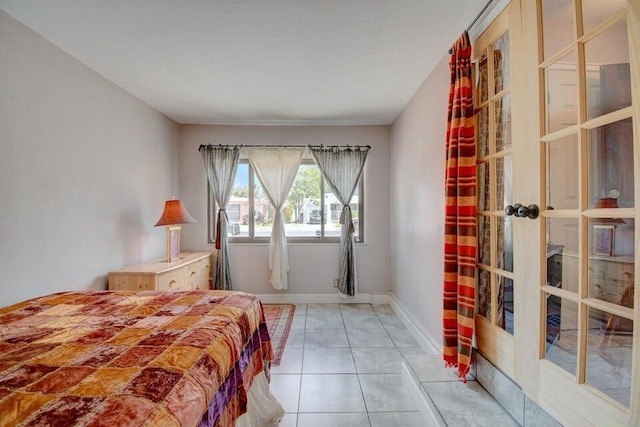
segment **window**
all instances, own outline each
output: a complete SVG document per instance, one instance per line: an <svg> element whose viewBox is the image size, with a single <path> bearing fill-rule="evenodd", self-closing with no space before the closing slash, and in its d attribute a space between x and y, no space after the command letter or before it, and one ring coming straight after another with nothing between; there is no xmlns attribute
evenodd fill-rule
<svg viewBox="0 0 640 427"><path fill-rule="evenodd" d="M283 209L286 233L289 242L339 242L341 231L340 217L342 206L322 176L318 166L311 160L303 160ZM248 160L240 160L235 179L231 197L226 209L229 220L229 241L236 243L267 242L271 235L275 212L268 200L261 185ZM350 203L355 231L354 236L356 242L364 242L363 205L363 176L360 180ZM215 225L217 209L208 185L208 239L210 244L215 241Z"/></svg>

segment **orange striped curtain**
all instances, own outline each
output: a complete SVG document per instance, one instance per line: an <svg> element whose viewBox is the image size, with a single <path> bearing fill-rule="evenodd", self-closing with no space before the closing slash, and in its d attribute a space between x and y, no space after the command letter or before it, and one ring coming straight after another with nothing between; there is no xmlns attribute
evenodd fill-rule
<svg viewBox="0 0 640 427"><path fill-rule="evenodd" d="M474 327L475 299L476 243L476 150L474 136L474 116L471 53L471 45L467 32L454 44L450 63L451 79L446 140L446 203L444 260L445 260L443 325L444 345L443 355L446 365L457 368L459 376L465 380L470 368Z"/></svg>

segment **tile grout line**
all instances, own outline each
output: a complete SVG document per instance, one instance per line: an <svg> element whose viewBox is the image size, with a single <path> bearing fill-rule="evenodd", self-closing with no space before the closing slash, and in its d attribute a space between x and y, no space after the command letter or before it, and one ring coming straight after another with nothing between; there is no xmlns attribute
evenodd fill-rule
<svg viewBox="0 0 640 427"><path fill-rule="evenodd" d="M347 339L347 347L334 347L337 348L348 348L354 368L354 373L357 377L365 412L356 411L338 412L334 414L366 414L368 425L372 426L371 412L369 410L364 394L363 385L360 379L360 375L365 375L366 373L359 372L351 341L347 329L346 318L350 315L367 314L369 313L360 313L356 310L346 312L341 309L345 304L337 303L343 330ZM316 347L306 347L306 340L309 311L309 304L305 304L304 319L302 326L302 344L300 350L300 358L301 362L299 374L300 376L297 411L295 414L289 413L290 416L295 415L295 425L297 426L300 420L300 415L302 391L302 381L305 374L304 369L305 355L307 348L316 349ZM381 325L386 334L391 340L394 346L389 348L394 348L402 360L406 359L401 349L391 335L387 326L381 321L380 315L389 315L385 313L379 313L374 309L372 304L367 304L372 313L376 315L376 319ZM386 413L401 414L405 412L420 412L418 411L389 411L377 411L374 413ZM318 373L312 375L351 375L347 372L328 373ZM361 325L357 323L351 326L356 329ZM331 313L319 313L314 314L318 316ZM392 372L382 372L381 374L392 374ZM287 374L297 374L292 371ZM372 371L371 374L380 374ZM277 375L287 375L284 373ZM314 414L314 412L309 412L309 414ZM299 313L303 313L301 309Z"/></svg>
<svg viewBox="0 0 640 427"><path fill-rule="evenodd" d="M340 312L344 327L345 327L345 334L347 335L347 339L349 344L349 348L356 372L356 376L362 397L369 426L371 426L371 421L367 404L364 394L363 388L360 379L360 375L357 368L353 354L353 352L349 338L349 336L346 330L346 326L343 315L342 310L340 305Z"/></svg>

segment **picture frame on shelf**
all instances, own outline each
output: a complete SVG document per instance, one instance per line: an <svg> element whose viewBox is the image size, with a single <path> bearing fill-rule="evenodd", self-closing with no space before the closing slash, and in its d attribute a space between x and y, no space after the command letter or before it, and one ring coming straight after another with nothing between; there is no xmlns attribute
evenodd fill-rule
<svg viewBox="0 0 640 427"><path fill-rule="evenodd" d="M610 257L614 256L615 234L615 225L593 225L593 253L597 256L605 256Z"/></svg>

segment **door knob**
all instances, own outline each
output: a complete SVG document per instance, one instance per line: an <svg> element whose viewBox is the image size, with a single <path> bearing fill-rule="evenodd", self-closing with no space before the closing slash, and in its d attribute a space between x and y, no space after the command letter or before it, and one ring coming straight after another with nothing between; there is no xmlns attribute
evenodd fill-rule
<svg viewBox="0 0 640 427"><path fill-rule="evenodd" d="M517 209L516 216L521 218L528 217L529 213L529 208L525 206L521 206Z"/></svg>
<svg viewBox="0 0 640 427"><path fill-rule="evenodd" d="M527 212L523 215L520 216L522 217L526 216L531 219L536 219L539 215L539 207L535 204L531 204L526 208Z"/></svg>
<svg viewBox="0 0 640 427"><path fill-rule="evenodd" d="M511 216L513 215L518 216L517 212L518 210L522 205L518 203L514 204L516 205L507 205L505 208L505 212L507 216Z"/></svg>
<svg viewBox="0 0 640 427"><path fill-rule="evenodd" d="M523 205L519 203L513 205L507 205L505 208L505 214L508 216L513 216L522 218L527 217L531 219L536 219L539 215L539 209L537 205L533 204L529 205L528 207Z"/></svg>

